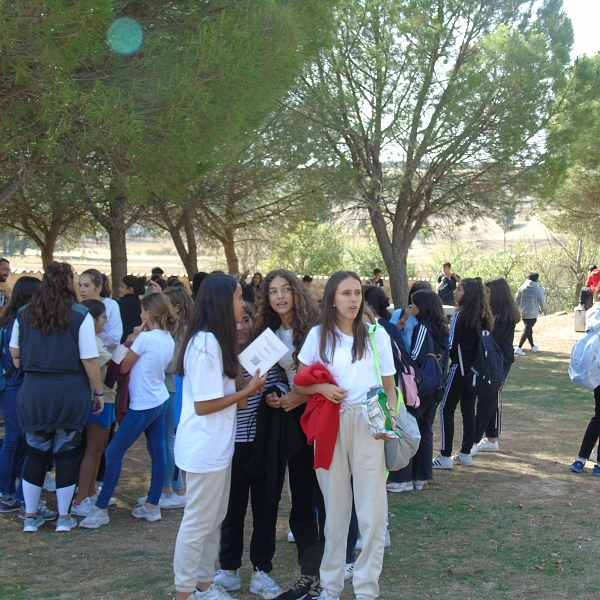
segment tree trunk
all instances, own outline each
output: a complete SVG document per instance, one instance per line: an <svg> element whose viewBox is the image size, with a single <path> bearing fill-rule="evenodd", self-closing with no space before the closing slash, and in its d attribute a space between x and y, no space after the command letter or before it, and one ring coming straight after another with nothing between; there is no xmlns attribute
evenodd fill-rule
<svg viewBox="0 0 600 600"><path fill-rule="evenodd" d="M58 235L48 235L44 243L40 246L41 254L43 269L45 270L50 263L54 260L53 255L55 248Z"/></svg>
<svg viewBox="0 0 600 600"><path fill-rule="evenodd" d="M118 196L110 200L110 217L107 229L109 237L109 241L111 257L111 282L113 298L119 299L118 288L122 280L127 274L127 260L126 233L128 228L125 218L125 201L123 197Z"/></svg>
<svg viewBox="0 0 600 600"><path fill-rule="evenodd" d="M393 244L389 236L384 218L378 210L374 209L370 209L369 211L373 228L385 263L390 277L390 285L393 301L395 308L402 308L406 307L408 298L408 286L407 263L408 249Z"/></svg>
<svg viewBox="0 0 600 600"><path fill-rule="evenodd" d="M174 224L167 214L163 213L163 221L168 229L179 256L185 268L191 285L192 280L194 276L198 271L197 258L197 245L193 226L194 214L192 207L186 204L183 208L183 228L185 235L185 242L181 232L181 220Z"/></svg>
<svg viewBox="0 0 600 600"><path fill-rule="evenodd" d="M239 273L239 260L237 256L235 248L235 244L233 234L229 232L225 232L222 241L226 257L227 262L228 274L235 275Z"/></svg>

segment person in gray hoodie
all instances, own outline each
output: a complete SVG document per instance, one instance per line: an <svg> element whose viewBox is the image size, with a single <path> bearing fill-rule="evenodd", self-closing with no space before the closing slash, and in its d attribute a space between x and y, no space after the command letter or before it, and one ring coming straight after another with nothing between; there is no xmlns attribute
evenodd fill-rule
<svg viewBox="0 0 600 600"><path fill-rule="evenodd" d="M522 317L525 327L517 348L514 353L522 356L526 353L521 349L525 341L529 341L533 352L537 352L538 346L534 344L532 332L534 326L537 320L539 313L546 310L546 298L542 288L538 285L539 273L530 273L522 286L518 289L516 297L516 302Z"/></svg>

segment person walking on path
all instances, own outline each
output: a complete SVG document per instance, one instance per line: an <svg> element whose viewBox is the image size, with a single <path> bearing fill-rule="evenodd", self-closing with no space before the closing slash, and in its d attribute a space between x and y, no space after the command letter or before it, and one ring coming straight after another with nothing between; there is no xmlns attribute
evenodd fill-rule
<svg viewBox="0 0 600 600"><path fill-rule="evenodd" d="M546 311L546 298L542 288L538 285L539 273L532 272L528 276L523 285L518 289L516 297L516 302L522 317L525 327L517 348L514 353L523 357L525 353L522 347L527 340L530 343L532 352L537 352L539 346L534 344L532 331L540 312Z"/></svg>

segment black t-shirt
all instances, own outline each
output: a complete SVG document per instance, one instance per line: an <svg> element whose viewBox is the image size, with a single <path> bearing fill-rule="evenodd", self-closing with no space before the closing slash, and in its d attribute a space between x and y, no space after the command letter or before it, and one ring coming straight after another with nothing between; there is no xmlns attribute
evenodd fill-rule
<svg viewBox="0 0 600 600"><path fill-rule="evenodd" d="M438 293L442 300L443 304L453 306L455 305L455 302L453 293L457 286L457 282L455 278L450 276L446 276L445 274L440 274L437 279L437 283L443 282L442 286L439 288Z"/></svg>

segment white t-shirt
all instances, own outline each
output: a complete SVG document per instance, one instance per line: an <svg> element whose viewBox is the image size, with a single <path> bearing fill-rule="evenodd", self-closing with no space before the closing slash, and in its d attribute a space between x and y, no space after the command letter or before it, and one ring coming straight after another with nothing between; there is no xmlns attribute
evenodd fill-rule
<svg viewBox="0 0 600 600"><path fill-rule="evenodd" d="M286 372L290 386L291 387L293 383L293 379L297 371L297 368L293 359L293 353L295 350L293 343L293 329L287 329L287 330L280 326L275 333L280 340L285 344L289 351L277 362Z"/></svg>
<svg viewBox="0 0 600 600"><path fill-rule="evenodd" d="M224 375L221 349L213 333L199 331L190 341L184 354L184 373L181 416L175 439L175 461L178 467L186 472L201 473L217 472L226 469L232 461L235 440L237 404L233 404L227 408L211 414L201 416L196 414L194 403L221 398L236 393L235 381Z"/></svg>
<svg viewBox="0 0 600 600"><path fill-rule="evenodd" d="M95 327L93 319L89 311L81 325L78 332L79 359L98 358L99 354L96 341ZM19 347L19 333L20 329L18 320L15 320L14 323L9 346L18 349Z"/></svg>
<svg viewBox="0 0 600 600"><path fill-rule="evenodd" d="M135 410L145 410L157 407L166 401L169 397L169 393L164 382L165 378L165 371L174 354L174 341L171 334L160 329L156 329L140 333L131 346L131 350L140 356L130 371L129 387L130 409Z"/></svg>
<svg viewBox="0 0 600 600"><path fill-rule="evenodd" d="M102 298L106 309L106 321L103 327L103 331L99 336L105 345L109 350L113 350L121 343L121 339L123 335L123 326L121 314L119 306L117 302L110 298Z"/></svg>
<svg viewBox="0 0 600 600"><path fill-rule="evenodd" d="M366 398L367 391L372 387L380 384L377 373L369 338L368 349L363 359L352 363L352 351L353 337L344 334L337 328L338 338L332 362L325 365L337 383L339 387L348 391L348 397L343 401L342 406L360 402ZM382 376L390 376L396 373L394 364L390 338L383 328L377 328L375 334L381 373ZM324 364L319 355L319 344L320 324L311 329L299 354L299 361L308 366L317 363ZM330 356L329 350L326 356Z"/></svg>

